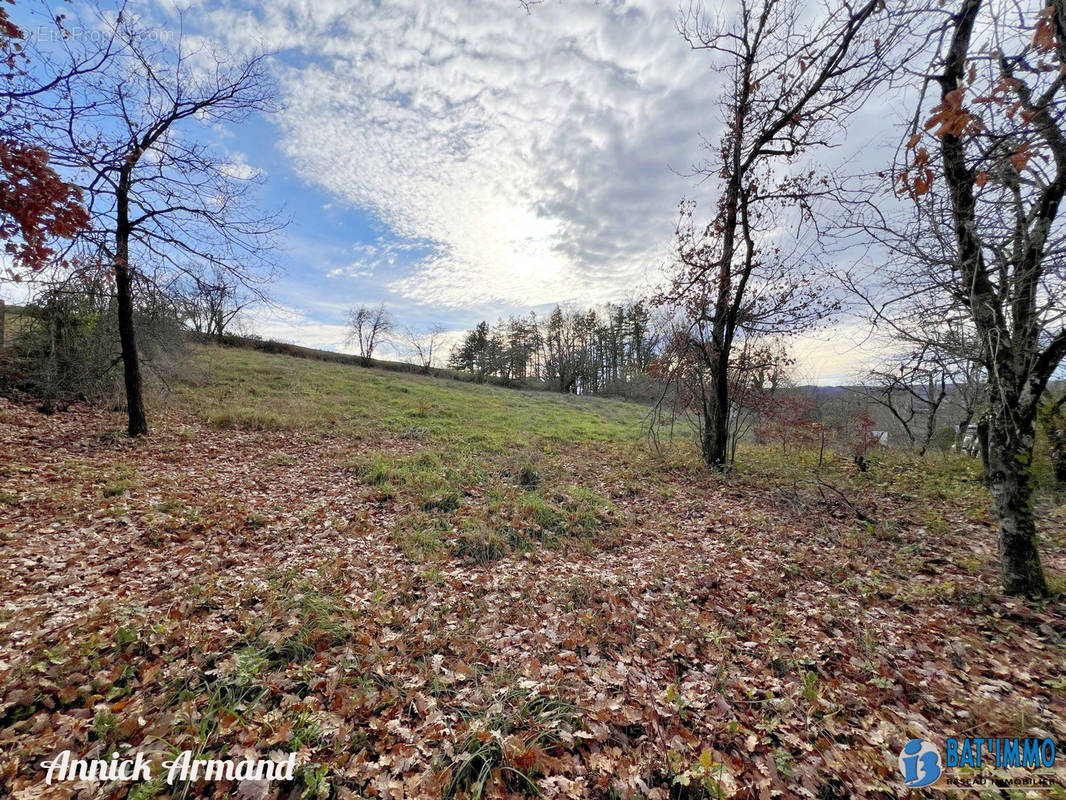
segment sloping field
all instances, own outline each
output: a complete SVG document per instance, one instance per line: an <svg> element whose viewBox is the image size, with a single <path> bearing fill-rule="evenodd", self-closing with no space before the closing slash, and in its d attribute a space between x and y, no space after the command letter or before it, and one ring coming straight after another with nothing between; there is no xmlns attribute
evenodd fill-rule
<svg viewBox="0 0 1066 800"><path fill-rule="evenodd" d="M644 408L620 402L514 391L237 350L200 348L165 406L154 409L150 438L126 440L121 415L80 406L51 417L0 399L0 709L0 794L16 797L498 797L904 797L896 756L908 739L953 736L1066 737L1066 623L1060 601L1033 606L999 596L994 528L973 461L879 453L867 474L834 457L814 480L814 454L750 448L728 477L709 476L683 444L657 452L641 437ZM64 749L93 757L140 750L159 762L187 749L215 759L297 755L294 780L272 784L222 779L123 783L45 783L41 761ZM1066 570L1064 508L1045 497L1043 555L1057 586ZM857 521L856 506L876 523Z"/></svg>

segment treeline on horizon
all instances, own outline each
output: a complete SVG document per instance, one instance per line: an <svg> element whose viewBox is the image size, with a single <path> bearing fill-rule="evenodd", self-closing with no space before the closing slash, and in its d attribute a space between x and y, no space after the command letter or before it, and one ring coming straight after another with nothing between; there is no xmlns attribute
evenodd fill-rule
<svg viewBox="0 0 1066 800"><path fill-rule="evenodd" d="M655 383L649 374L662 349L665 337L646 301L632 301L582 310L557 306L543 319L533 313L501 319L491 326L487 321L480 322L454 347L448 360L448 368L469 373L479 382L491 380L567 393L650 397L655 392Z"/></svg>

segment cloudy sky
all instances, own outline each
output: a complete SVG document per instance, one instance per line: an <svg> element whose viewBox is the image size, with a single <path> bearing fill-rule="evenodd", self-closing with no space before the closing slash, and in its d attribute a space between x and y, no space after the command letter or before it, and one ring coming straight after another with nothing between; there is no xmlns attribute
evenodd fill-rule
<svg viewBox="0 0 1066 800"><path fill-rule="evenodd" d="M710 189L689 176L704 141L718 139L717 79L705 53L690 51L677 32L677 0L550 0L527 14L516 0L226 0L142 0L133 7L159 24L219 41L236 56L269 50L280 93L280 111L219 137L230 161L261 172L266 179L262 200L267 207L283 207L292 220L277 259L285 275L272 291L280 307L254 321L262 335L314 346L344 349L343 314L352 304L384 302L401 322L425 328L437 322L456 332L485 319L568 303L585 306L637 296L654 285L671 240L680 198L705 199ZM796 343L807 380L826 382L845 380L862 357L860 328L850 325ZM853 150L869 141L848 135Z"/></svg>

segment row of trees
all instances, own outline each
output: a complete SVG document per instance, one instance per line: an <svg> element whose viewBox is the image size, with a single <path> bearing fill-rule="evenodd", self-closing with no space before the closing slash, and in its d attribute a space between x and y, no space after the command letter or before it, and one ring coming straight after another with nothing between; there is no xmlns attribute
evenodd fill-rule
<svg viewBox="0 0 1066 800"><path fill-rule="evenodd" d="M624 393L646 378L660 347L660 326L653 324L651 311L644 301L624 304L609 304L603 308L582 311L557 307L542 321L534 314L500 320L494 327L482 321L453 348L449 361L450 368L471 372L479 381L493 376L507 382L535 382L564 393Z"/></svg>
<svg viewBox="0 0 1066 800"><path fill-rule="evenodd" d="M447 333L440 324L424 329L400 326L384 304L355 306L348 310L346 342L368 366L383 346L390 346L401 357L419 364L425 373L442 363L455 370L471 373L478 382L489 380L512 384L534 385L565 393L629 393L641 386L646 392L652 365L660 355L664 329L661 320L655 320L648 302L638 301L582 311L558 306L542 319L534 313L501 319L494 325L482 320L446 353Z"/></svg>

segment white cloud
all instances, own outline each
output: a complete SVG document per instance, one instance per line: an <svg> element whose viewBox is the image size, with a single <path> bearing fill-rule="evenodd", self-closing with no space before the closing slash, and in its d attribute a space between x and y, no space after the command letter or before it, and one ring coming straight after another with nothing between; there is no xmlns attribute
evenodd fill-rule
<svg viewBox="0 0 1066 800"><path fill-rule="evenodd" d="M387 239L379 236L375 242L358 242L351 247L352 259L349 263L329 270L326 275L331 278L343 277L362 278L372 277L380 271L393 271L398 261L417 251L425 249L425 245L414 242Z"/></svg>
<svg viewBox="0 0 1066 800"><path fill-rule="evenodd" d="M236 153L232 156L229 162L221 165L220 171L227 176L236 180L248 181L262 177L265 173L262 169L248 164L243 154Z"/></svg>
<svg viewBox="0 0 1066 800"><path fill-rule="evenodd" d="M327 323L312 318L303 310L283 306L267 309L259 308L249 311L242 321L244 325L256 334L266 339L289 343L297 343L303 346L341 352L348 352L346 341L347 332L346 325Z"/></svg>
<svg viewBox="0 0 1066 800"><path fill-rule="evenodd" d="M706 155L700 144L718 140L718 82L706 54L689 50L676 31L677 0L574 0L540 5L528 16L514 0L389 0L274 0L270 2L203 0L185 22L219 38L232 54L272 51L281 89L278 148L308 183L329 193L329 202L293 210L304 215L355 208L371 211L390 232L337 248L306 236L298 243L306 274L295 276L282 300L311 309L259 325L260 334L343 350L344 326L316 320L341 318L344 292L370 303L383 297L402 320L446 319L449 327L556 302L585 306L633 296L654 283L672 240L678 199L696 196L705 212L710 189L678 175ZM846 321L830 329L792 339L801 380L822 383L848 382L877 348L865 339L866 325ZM846 140L854 158L874 159L874 133L887 111L876 103L856 121ZM305 280L311 273L329 278L321 283Z"/></svg>
<svg viewBox="0 0 1066 800"><path fill-rule="evenodd" d="M431 4L408 0L391 2L278 0L262 10L227 6L201 11L201 19L238 51L260 47L277 50L283 104L281 148L306 178L352 206L370 209L403 238L432 243L427 253L402 275L397 269L375 275L408 300L465 308L492 303L528 306L565 301L587 304L627 294L646 282L670 241L677 199L693 188L669 169L685 169L698 157L699 133L715 127L715 84L704 55L688 51L675 30L673 1L544 4L531 15L502 0L452 0Z"/></svg>

